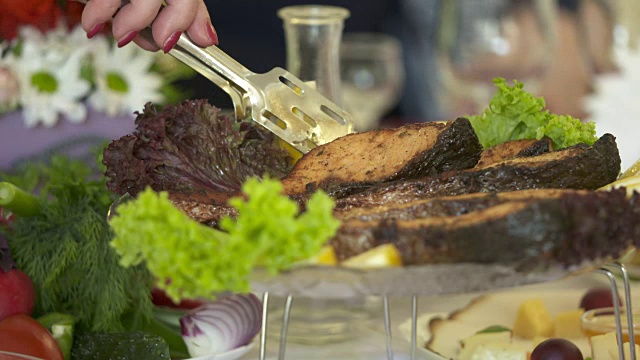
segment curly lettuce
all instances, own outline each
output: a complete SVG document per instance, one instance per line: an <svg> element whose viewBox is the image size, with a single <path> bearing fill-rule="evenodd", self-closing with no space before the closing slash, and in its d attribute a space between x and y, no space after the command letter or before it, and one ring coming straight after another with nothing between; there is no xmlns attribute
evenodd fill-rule
<svg viewBox="0 0 640 360"><path fill-rule="evenodd" d="M556 149L561 149L581 143L591 145L597 140L594 122L584 123L570 116L561 116L549 113L545 108L544 98L537 97L523 90L524 84L515 80L513 86L509 86L504 78L497 78L493 81L498 90L490 102L489 106L479 115L468 117L476 132L483 147L488 148L510 140L533 139L540 139L546 136L551 139Z"/></svg>
<svg viewBox="0 0 640 360"><path fill-rule="evenodd" d="M104 151L104 162L106 166L107 188L118 194L128 193L134 195L148 187L156 191L183 192L212 192L231 193L239 191L244 181L251 177L269 176L280 179L288 173L291 163L291 156L277 144L275 136L251 121L239 121L220 114L220 110L204 100L189 100L180 104L158 107L148 103L142 112L136 115L136 131L111 143Z"/></svg>
<svg viewBox="0 0 640 360"><path fill-rule="evenodd" d="M249 291L249 276L255 268L262 267L273 273L286 269L298 261L306 259L318 253L323 244L337 232L340 222L332 216L334 201L323 192L316 192L307 204L305 212L300 213L297 203L282 194L282 184L277 180L266 178L261 181L253 177L242 185L244 196L231 199L229 203L239 211L236 219L224 218L221 222L222 231L199 224L173 206L166 192L157 193L148 188L139 194L137 198L118 207L118 215L109 221L116 235L111 244L120 256L120 264L126 267L135 266L143 263L158 280L158 285L177 303L180 299L200 297L214 298L216 294L224 291L243 292Z"/></svg>

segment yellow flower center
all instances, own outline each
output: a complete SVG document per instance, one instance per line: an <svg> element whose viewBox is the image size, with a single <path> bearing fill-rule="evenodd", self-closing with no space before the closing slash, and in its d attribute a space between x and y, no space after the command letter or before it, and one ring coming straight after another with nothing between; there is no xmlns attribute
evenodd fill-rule
<svg viewBox="0 0 640 360"><path fill-rule="evenodd" d="M109 72L106 76L107 87L113 91L117 92L126 93L128 92L128 84L126 80L119 74L114 72Z"/></svg>
<svg viewBox="0 0 640 360"><path fill-rule="evenodd" d="M31 78L31 84L41 92L46 93L54 93L58 88L58 81L54 76L49 73L44 71L40 71L33 74Z"/></svg>

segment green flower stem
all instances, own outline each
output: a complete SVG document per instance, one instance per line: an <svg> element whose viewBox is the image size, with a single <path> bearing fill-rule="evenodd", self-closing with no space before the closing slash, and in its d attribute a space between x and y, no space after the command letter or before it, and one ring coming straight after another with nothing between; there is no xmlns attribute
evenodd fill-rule
<svg viewBox="0 0 640 360"><path fill-rule="evenodd" d="M39 214L41 210L39 200L34 195L30 194L8 182L0 182L0 206L1 206L20 216L33 216Z"/></svg>

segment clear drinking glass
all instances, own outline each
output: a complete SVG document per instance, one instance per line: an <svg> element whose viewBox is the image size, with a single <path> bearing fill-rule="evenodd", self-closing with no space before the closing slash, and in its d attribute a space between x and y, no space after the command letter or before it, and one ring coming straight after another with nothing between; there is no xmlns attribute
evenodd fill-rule
<svg viewBox="0 0 640 360"><path fill-rule="evenodd" d="M496 77L503 77L509 80L518 80L524 82L527 90L534 93L550 64L555 37L555 2L551 0L452 0L442 2L440 21L438 28L437 56L443 89L440 101L448 117L477 113L487 106L495 90L491 80Z"/></svg>
<svg viewBox="0 0 640 360"><path fill-rule="evenodd" d="M353 115L355 131L364 131L377 128L382 117L397 104L400 99L405 77L401 45L399 41L388 35L380 33L356 33L344 33L340 51L340 59L342 86L345 108Z"/></svg>
<svg viewBox="0 0 640 360"><path fill-rule="evenodd" d="M340 82L339 48L345 19L349 17L350 12L346 9L340 7L319 5L301 5L285 7L279 10L277 15L283 20L285 33L287 54L287 70L305 82L315 82L316 89L327 98L340 106L342 105L342 96Z"/></svg>

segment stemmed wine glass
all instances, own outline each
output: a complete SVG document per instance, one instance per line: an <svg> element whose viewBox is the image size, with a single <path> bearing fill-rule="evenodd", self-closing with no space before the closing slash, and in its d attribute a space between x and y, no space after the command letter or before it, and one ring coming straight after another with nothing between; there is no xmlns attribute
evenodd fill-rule
<svg viewBox="0 0 640 360"><path fill-rule="evenodd" d="M355 131L364 131L377 128L382 117L396 105L400 98L405 76L402 55L402 50L399 41L388 35L381 33L375 33L353 32L355 33L344 33L340 49L340 66L343 101L347 111L353 115Z"/></svg>
<svg viewBox="0 0 640 360"><path fill-rule="evenodd" d="M437 34L437 58L440 74L441 88L439 101L446 116L451 117L478 113L489 104L490 99L495 90L491 80L497 77L524 82L526 90L534 93L550 64L554 44L556 3L552 0L453 0L442 2L441 10Z"/></svg>

